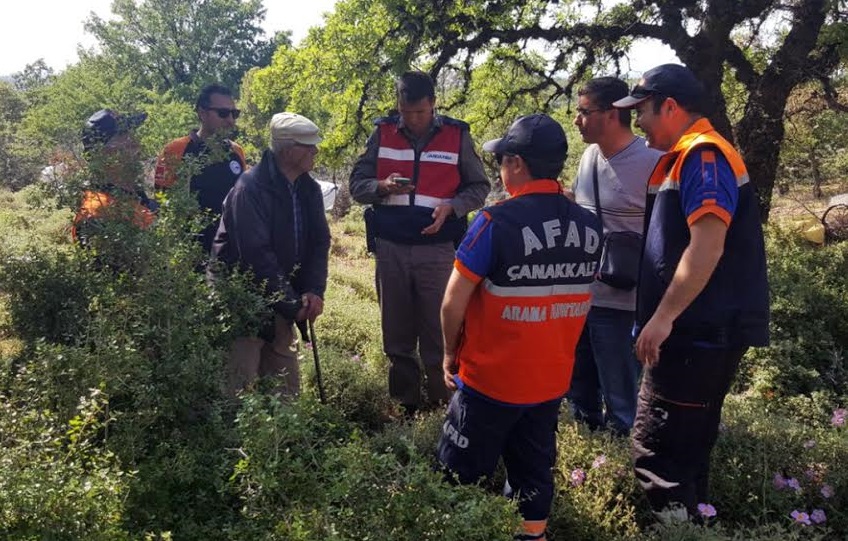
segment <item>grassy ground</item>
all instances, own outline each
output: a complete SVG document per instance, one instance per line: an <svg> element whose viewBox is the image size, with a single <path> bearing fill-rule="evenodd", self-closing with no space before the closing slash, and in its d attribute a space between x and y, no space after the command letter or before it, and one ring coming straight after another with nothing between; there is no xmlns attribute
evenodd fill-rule
<svg viewBox="0 0 848 541"><path fill-rule="evenodd" d="M836 406L812 396L799 396L780 402L754 386L728 398L722 433L714 458L714 502L719 514L707 529L685 526L656 530L651 528L649 512L631 472L628 441L590 432L572 422L565 411L558 436L559 456L555 470L557 491L551 517L552 539L603 540L646 539L667 540L699 540L834 539L847 538L848 477L842 466L848 459L846 432L830 426L829 410ZM440 412L422 416L412 423L401 422L396 407L387 399L386 362L380 346L380 320L374 285L374 262L364 249L364 227L357 208L347 216L332 221L331 265L325 314L315 323L330 403L346 418L366 429L369 447L397 453L410 443L425 456L431 456L439 433L442 417ZM26 254L27 245L53 245L59 250L68 248L69 213L31 207L36 195L32 189L14 194L0 191L0 256L6 253ZM0 359L12 358L24 344L5 330L7 316L0 291ZM790 514L794 510L810 512L816 508L827 512L828 522L822 526L808 527L796 524ZM800 212L791 197L775 200L775 218L781 221ZM303 351L305 394L314 395L314 380L309 351ZM800 480L799 491L776 488L775 476ZM833 497L822 496L825 485L837 493ZM402 495L409 487L395 486L390 489ZM804 200L803 206L820 204Z"/></svg>

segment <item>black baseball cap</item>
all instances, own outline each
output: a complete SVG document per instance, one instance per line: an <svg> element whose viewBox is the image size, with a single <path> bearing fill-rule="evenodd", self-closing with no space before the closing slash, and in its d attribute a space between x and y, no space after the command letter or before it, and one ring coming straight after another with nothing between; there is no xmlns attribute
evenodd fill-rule
<svg viewBox="0 0 848 541"><path fill-rule="evenodd" d="M116 135L128 132L135 129L143 123L147 117L147 113L140 113L132 115L121 115L110 109L102 109L91 115L87 121L83 130L82 140L85 151L91 151L98 145L102 145L106 143Z"/></svg>
<svg viewBox="0 0 848 541"><path fill-rule="evenodd" d="M702 84L688 67L677 64L664 64L646 71L642 78L633 88L628 96L612 103L613 107L621 109L629 109L653 96L660 96L673 98L683 107L689 111L701 107L705 96L705 90Z"/></svg>
<svg viewBox="0 0 848 541"><path fill-rule="evenodd" d="M505 155L516 155L531 161L550 163L564 162L567 156L568 145L565 133L561 125L549 116L544 114L533 114L520 117L514 121L504 137L486 142L481 148L485 151Z"/></svg>

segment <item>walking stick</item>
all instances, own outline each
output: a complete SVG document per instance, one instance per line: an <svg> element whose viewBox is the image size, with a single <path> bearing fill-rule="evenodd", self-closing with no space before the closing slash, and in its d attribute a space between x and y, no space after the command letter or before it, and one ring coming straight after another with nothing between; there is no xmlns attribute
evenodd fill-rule
<svg viewBox="0 0 848 541"><path fill-rule="evenodd" d="M307 320L309 335L309 340L311 344L315 366L316 380L319 392L319 399L322 404L326 404L326 399L325 392L322 380L319 358L317 341L315 335L313 323L311 320Z"/></svg>

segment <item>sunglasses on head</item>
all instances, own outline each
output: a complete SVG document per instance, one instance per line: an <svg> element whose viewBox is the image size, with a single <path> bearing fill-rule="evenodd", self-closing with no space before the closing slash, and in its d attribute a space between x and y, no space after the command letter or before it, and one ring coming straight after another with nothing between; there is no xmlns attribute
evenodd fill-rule
<svg viewBox="0 0 848 541"><path fill-rule="evenodd" d="M239 118L241 112L239 109L235 109L212 107L207 107L206 110L215 111L219 118L224 119L231 115L232 115L233 119L235 120Z"/></svg>

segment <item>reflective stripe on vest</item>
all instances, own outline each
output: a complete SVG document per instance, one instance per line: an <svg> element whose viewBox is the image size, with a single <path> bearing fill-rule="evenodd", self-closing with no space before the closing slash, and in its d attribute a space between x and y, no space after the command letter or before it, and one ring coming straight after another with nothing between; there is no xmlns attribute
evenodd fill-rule
<svg viewBox="0 0 848 541"><path fill-rule="evenodd" d="M591 305L591 289L600 253L600 223L594 214L569 201L561 194L558 182L551 180L536 180L521 194L483 211L491 220L493 247L492 260L497 262L473 293L466 311L461 345L457 353L460 380L471 388L497 401L515 404L534 404L561 397L569 388L574 360L574 352ZM455 266L465 276L474 276L458 259ZM575 231L575 236L568 236L567 231Z"/></svg>
<svg viewBox="0 0 848 541"><path fill-rule="evenodd" d="M460 127L450 124L443 124L421 151L416 162L416 155L409 141L399 130L396 123L385 123L379 125L380 141L377 164L377 178L382 179L393 173L412 179L415 184L415 190L411 197L406 196L405 200L394 198L388 198L382 203L392 205L412 205L433 208L438 204L454 197L460 184L460 177L458 165L462 133Z"/></svg>

